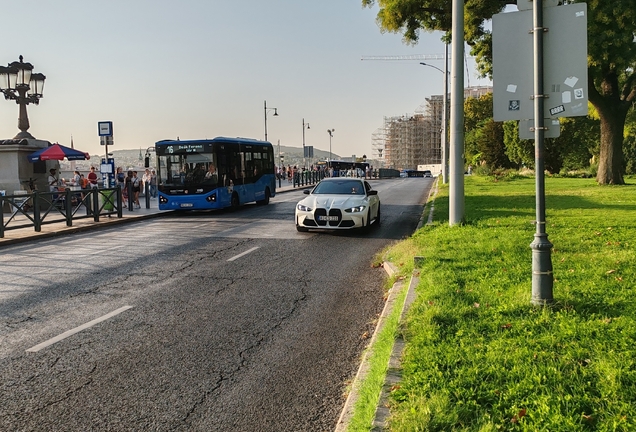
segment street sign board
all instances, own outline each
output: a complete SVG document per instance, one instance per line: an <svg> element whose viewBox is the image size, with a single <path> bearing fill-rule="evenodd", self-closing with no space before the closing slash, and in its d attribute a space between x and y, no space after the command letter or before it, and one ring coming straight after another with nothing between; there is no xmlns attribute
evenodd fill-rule
<svg viewBox="0 0 636 432"><path fill-rule="evenodd" d="M114 144L114 141L113 136L101 136L100 139L100 145L110 146Z"/></svg>
<svg viewBox="0 0 636 432"><path fill-rule="evenodd" d="M517 0L517 6L519 11L526 10L532 10L533 8L533 4L534 0ZM559 0L543 0L543 8L547 7L558 6L558 4Z"/></svg>
<svg viewBox="0 0 636 432"><path fill-rule="evenodd" d="M568 5L544 8L544 26L547 31L544 35L544 74L545 112L552 118L580 116L587 116L587 5L582 2ZM493 15L493 116L495 121L518 120L534 118L534 76L533 20L533 12L529 10L518 11Z"/></svg>
<svg viewBox="0 0 636 432"><path fill-rule="evenodd" d="M98 136L102 137L103 136L112 136L113 134L113 125L112 121L101 121L99 122L98 123Z"/></svg>
<svg viewBox="0 0 636 432"><path fill-rule="evenodd" d="M519 120L519 138L521 139L528 140L535 139L534 126L534 119L527 120ZM546 128L544 131L544 138L556 138L560 136L560 123L559 119L544 119L544 127Z"/></svg>

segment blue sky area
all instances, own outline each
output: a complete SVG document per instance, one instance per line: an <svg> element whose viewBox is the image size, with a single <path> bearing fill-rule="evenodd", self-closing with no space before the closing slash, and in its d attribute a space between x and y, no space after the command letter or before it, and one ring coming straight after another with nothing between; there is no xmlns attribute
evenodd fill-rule
<svg viewBox="0 0 636 432"><path fill-rule="evenodd" d="M40 106L29 105L30 132L37 138L68 145L72 135L75 147L93 154L103 153L97 133L97 121L113 120L115 149L145 149L158 140L171 138L190 139L236 136L264 139L264 102L278 109L279 116L268 115L268 138L273 144L302 147L302 119L311 126L305 135L306 145L329 151L328 129L335 128L332 151L342 156L372 154L371 135L382 126L384 117L411 113L432 94L443 94L443 74L432 68L420 66L418 61L361 61L361 56L384 55L443 54L444 48L438 33L423 33L417 46L404 45L400 34L382 34L375 21L377 8L362 8L360 0L182 0L178 2L162 0L93 1L79 0L34 0L4 3L0 65L15 61L21 55L47 77ZM12 138L17 132L18 106L11 100L0 103L0 138ZM472 61L468 61L470 85L490 84L478 78ZM426 61L443 69L443 61Z"/></svg>

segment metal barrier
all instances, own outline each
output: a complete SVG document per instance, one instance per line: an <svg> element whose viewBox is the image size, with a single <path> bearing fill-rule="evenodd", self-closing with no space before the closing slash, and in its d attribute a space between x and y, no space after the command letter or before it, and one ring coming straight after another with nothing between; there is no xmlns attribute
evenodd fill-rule
<svg viewBox="0 0 636 432"><path fill-rule="evenodd" d="M40 232L43 224L55 223L64 221L69 228L75 219L93 218L95 222L99 221L100 216L110 216L115 214L120 219L123 215L122 211L123 207L121 188L99 189L95 188L72 190L68 188L63 191L47 192L36 191L30 194L0 196L0 238L4 238L4 231L34 226L35 232ZM9 208L9 213L5 212L5 207Z"/></svg>
<svg viewBox="0 0 636 432"><path fill-rule="evenodd" d="M305 170L303 171L298 171L294 173L293 180L293 187L299 187L303 186L316 184L326 176L324 171L315 171Z"/></svg>

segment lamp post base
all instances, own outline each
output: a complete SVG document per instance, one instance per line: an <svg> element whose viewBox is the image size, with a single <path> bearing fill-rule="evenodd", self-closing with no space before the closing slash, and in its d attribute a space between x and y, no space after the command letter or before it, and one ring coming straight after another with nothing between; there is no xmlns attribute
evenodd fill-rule
<svg viewBox="0 0 636 432"><path fill-rule="evenodd" d="M544 306L553 303L553 269L551 259L551 250L553 246L548 239L547 233L535 233L535 237L530 246L532 250L532 294L531 303L536 306Z"/></svg>

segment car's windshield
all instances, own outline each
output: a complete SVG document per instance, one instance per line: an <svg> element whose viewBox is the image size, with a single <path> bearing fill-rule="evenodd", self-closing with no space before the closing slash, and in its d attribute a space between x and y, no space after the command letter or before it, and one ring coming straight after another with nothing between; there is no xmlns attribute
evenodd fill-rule
<svg viewBox="0 0 636 432"><path fill-rule="evenodd" d="M342 179L344 180L323 181L318 184L314 189L312 193L315 194L338 194L361 195L365 195L364 184L358 180L350 180Z"/></svg>

